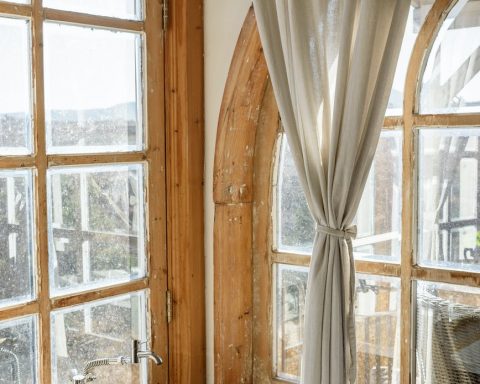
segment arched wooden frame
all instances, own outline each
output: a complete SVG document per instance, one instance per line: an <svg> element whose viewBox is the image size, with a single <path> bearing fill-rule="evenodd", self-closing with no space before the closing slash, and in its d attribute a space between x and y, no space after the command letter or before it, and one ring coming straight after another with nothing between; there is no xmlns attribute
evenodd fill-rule
<svg viewBox="0 0 480 384"><path fill-rule="evenodd" d="M262 221L262 227L268 228L271 200L269 196L273 151L278 129L278 114L258 33L252 7L248 13L238 40L226 85L218 125L214 170L214 189L213 193L215 206L214 245L214 267L215 383L252 383L254 352L259 347L265 349L265 354L255 361L269 363L271 359L268 335L254 333L253 325L262 322L264 329L268 329L270 316L254 312L260 305L253 306L254 289L268 296L270 291L270 274L268 267L260 284L254 284L254 269L257 275L258 269L253 266L254 261L253 252L258 253L258 248L262 248L264 261L258 267L269 265L268 231L264 231L259 239L253 230L256 218Z"/></svg>
<svg viewBox="0 0 480 384"><path fill-rule="evenodd" d="M215 207L214 254L215 383L255 383L284 382L273 378L272 355L272 262L308 266L309 257L272 252L272 182L276 143L280 131L278 114L261 47L253 11L250 9L243 26L233 57L222 103L218 126L214 170L214 197ZM403 128L402 255L400 264L360 261L355 262L358 272L400 277L401 281L401 382L405 384L413 382L412 297L412 280L423 280L475 286L480 286L480 274L423 267L414 264L414 230L415 226L414 203L415 176L414 163L414 127L431 126L463 126L480 125L480 114L465 114L419 115L416 105L421 78L431 46L444 19L457 0L437 0L432 7L419 33L411 55L405 84L403 117L386 117L383 129Z"/></svg>

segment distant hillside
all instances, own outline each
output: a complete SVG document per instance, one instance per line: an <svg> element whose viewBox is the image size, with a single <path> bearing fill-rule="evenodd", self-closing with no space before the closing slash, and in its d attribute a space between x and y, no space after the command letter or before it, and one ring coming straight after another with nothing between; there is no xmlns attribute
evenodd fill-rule
<svg viewBox="0 0 480 384"><path fill-rule="evenodd" d="M81 117L85 120L95 121L118 120L119 118L127 120L136 120L136 105L134 102L118 104L108 108L98 109L74 110L53 110L46 118L53 121L73 122L78 120L79 115L84 115ZM29 117L20 112L18 113L0 113L0 124L6 121L10 122L14 121L23 122Z"/></svg>
<svg viewBox="0 0 480 384"><path fill-rule="evenodd" d="M53 145L63 146L82 145L90 146L101 145L135 145L137 141L137 117L136 104L132 102L119 104L108 108L79 110L54 110L46 115L47 124L51 130ZM26 129L31 123L31 115L22 113L0 113L0 147L20 147L25 146L27 133Z"/></svg>
<svg viewBox="0 0 480 384"><path fill-rule="evenodd" d="M53 121L59 121L70 122L78 120L79 115L82 115L82 119L93 121L102 121L122 119L129 120L136 120L137 111L135 102L126 103L118 104L109 108L99 109L73 110L53 110L47 118Z"/></svg>

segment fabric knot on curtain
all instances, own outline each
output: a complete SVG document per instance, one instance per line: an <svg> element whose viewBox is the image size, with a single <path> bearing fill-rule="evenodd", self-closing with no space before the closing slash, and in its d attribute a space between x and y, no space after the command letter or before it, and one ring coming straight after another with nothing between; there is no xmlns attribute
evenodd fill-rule
<svg viewBox="0 0 480 384"><path fill-rule="evenodd" d="M322 233L342 239L344 239L348 241L356 238L357 234L357 229L356 225L350 226L344 229L345 230L340 229L336 229L326 226L321 225L317 223L316 226L316 232Z"/></svg>

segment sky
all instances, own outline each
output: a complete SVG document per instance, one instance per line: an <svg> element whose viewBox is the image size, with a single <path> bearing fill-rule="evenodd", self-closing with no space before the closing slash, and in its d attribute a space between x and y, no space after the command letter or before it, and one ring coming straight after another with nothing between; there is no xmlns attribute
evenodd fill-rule
<svg viewBox="0 0 480 384"><path fill-rule="evenodd" d="M46 22L44 28L45 100L47 112L51 109L86 109L107 108L118 104L135 101L137 89L136 78L138 64L138 46L142 39L140 34L85 28ZM30 102L30 87L29 26L28 21L0 17L0 113L28 111ZM480 26L476 28L451 30L442 41L447 47L442 51L456 54L442 54L441 67L443 77L449 76L480 44ZM99 14L112 16L109 10L115 9L115 16L131 18L138 3L133 0L44 0L45 6L85 12L94 9ZM411 7L401 52L393 85L393 89L403 94L405 78L410 56L419 28L414 26L413 7ZM462 91L461 96L470 101L479 100L480 74L478 74L471 83Z"/></svg>
<svg viewBox="0 0 480 384"><path fill-rule="evenodd" d="M139 47L142 40L141 34L101 30L46 22L44 28L45 109L81 109L104 108L127 102L135 101L137 90L137 69L141 68L137 60L141 58ZM0 113L24 112L28 111L31 97L31 84L30 80L31 64L30 24L27 20L0 17ZM130 13L126 4L135 2L131 0L107 0L100 2L96 0L45 0L45 4L52 7L59 4L66 7L70 4L76 4L75 10L81 11L90 4L100 4L100 12L110 8L117 9L120 16Z"/></svg>
<svg viewBox="0 0 480 384"><path fill-rule="evenodd" d="M136 55L136 48L141 38L139 34L110 31L46 23L44 29L45 102L47 111L53 109L90 109L110 107L117 104L134 101L136 97L136 58L141 55Z"/></svg>

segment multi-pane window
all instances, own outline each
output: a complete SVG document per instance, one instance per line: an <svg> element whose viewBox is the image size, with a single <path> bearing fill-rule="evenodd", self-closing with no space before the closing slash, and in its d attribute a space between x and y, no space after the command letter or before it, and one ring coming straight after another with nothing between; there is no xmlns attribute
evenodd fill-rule
<svg viewBox="0 0 480 384"><path fill-rule="evenodd" d="M402 131L395 128L383 131L355 221L358 229L358 237L354 242L355 259L365 262L357 275L356 319L357 331L358 383L383 383L388 378L397 378L389 382L399 382L400 366L400 330L399 326L400 306L400 278L398 265L401 258L401 231ZM303 337L304 305L308 275L308 260L304 256L311 252L315 230L294 166L285 136L283 136L278 173L278 190L276 196L278 203L277 221L276 226L278 243L272 255L275 280L274 325L274 368L279 379L296 380L300 374L300 361ZM377 274L369 268L370 263L377 266L387 262L397 266L397 274Z"/></svg>
<svg viewBox="0 0 480 384"><path fill-rule="evenodd" d="M353 242L357 269L356 286L357 381L360 384L403 383L433 384L440 383L480 383L480 73L480 1L416 1L412 2L403 45L380 141L355 221L358 228L357 239ZM307 285L309 257L315 232L313 220L309 214L285 136L281 134L273 185L273 243L271 255L273 303L273 381L297 381L300 374L300 360L303 338L304 303Z"/></svg>
<svg viewBox="0 0 480 384"><path fill-rule="evenodd" d="M164 202L159 201L166 181L156 176L155 195L151 194L154 175L163 174L162 156L154 157L150 148L163 151L163 87L152 61L163 50L159 6L152 1L128 0L88 1L66 0L20 0L13 3L0 1L0 217L0 383L70 383L74 370L81 371L87 361L102 357L130 356L132 339L138 339L153 347L166 343L166 319L155 317L153 303L161 303L157 295L165 296L166 283L150 273L166 263L164 236L151 236L149 229L154 221L164 216ZM128 365L109 370L99 368L96 372L97 379L145 384L151 374L145 361L138 365Z"/></svg>

